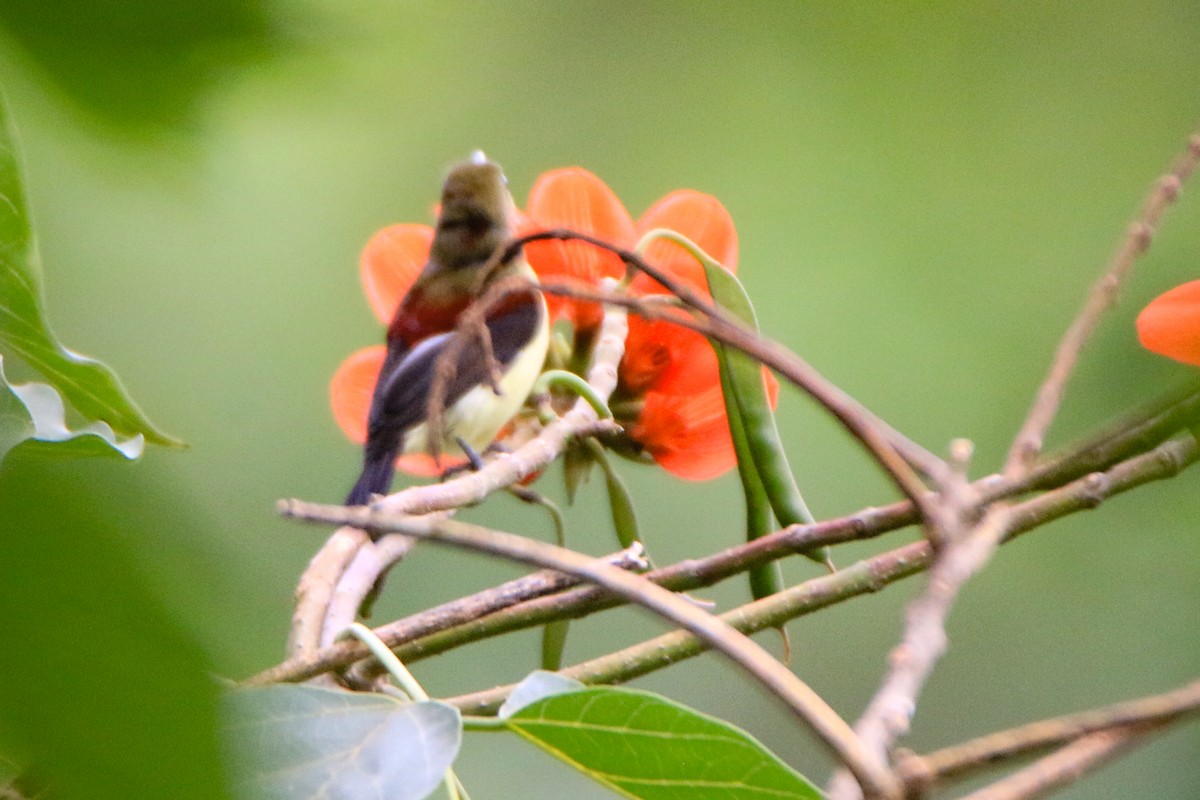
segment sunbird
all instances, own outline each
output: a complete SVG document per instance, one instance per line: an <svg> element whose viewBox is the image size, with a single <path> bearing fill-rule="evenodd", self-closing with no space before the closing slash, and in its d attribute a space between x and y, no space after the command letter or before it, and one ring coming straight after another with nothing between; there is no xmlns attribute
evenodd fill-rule
<svg viewBox="0 0 1200 800"><path fill-rule="evenodd" d="M508 293L484 318L500 380L494 385L487 352L476 333L455 330L462 314L492 284L518 274L536 283L535 274L521 253L482 280L481 270L515 232L516 208L500 166L477 150L469 160L450 168L442 190L441 205L428 260L398 308L386 331L386 356L373 392L361 474L346 500L346 505L366 505L373 495L389 491L397 455L429 451L427 411L438 355L459 337L469 337L456 360L454 375L445 388L440 453L464 454L460 443L474 450L484 450L525 402L542 368L549 341L548 311L542 294L536 290Z"/></svg>

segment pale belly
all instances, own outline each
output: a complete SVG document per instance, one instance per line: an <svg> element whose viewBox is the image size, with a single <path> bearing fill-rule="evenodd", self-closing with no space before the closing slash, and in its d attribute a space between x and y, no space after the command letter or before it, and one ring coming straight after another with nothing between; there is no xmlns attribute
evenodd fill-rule
<svg viewBox="0 0 1200 800"><path fill-rule="evenodd" d="M491 386L478 386L468 391L452 406L447 409L444 416L444 431L441 453L451 455L463 455L455 438L461 438L473 449L480 452L493 442L498 432L516 414L527 398L543 366L549 341L549 326L543 325L532 344L519 354L500 382L501 394L497 395ZM428 452L428 435L427 424L423 423L405 435L404 454Z"/></svg>

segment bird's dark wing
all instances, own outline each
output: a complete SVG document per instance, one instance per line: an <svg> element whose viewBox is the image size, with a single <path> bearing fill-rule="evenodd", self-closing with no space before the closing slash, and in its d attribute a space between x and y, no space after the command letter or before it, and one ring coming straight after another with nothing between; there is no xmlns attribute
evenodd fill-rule
<svg viewBox="0 0 1200 800"><path fill-rule="evenodd" d="M464 334L456 330L426 338L413 347L386 359L375 390L368 425L368 448L375 439L397 439L392 452L399 452L399 435L425 420L428 400L434 377L434 365L439 355L453 341ZM503 373L518 353L535 335L539 327L542 304L530 295L527 301L519 302L485 320L492 340L493 354ZM455 373L446 389L445 406L450 407L471 388L489 382L489 368L485 348L476 340L468 342L460 352Z"/></svg>

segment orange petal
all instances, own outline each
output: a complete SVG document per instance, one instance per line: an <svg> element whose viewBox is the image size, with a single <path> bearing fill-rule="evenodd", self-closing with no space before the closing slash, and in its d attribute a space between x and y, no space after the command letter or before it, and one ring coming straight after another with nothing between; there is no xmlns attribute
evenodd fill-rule
<svg viewBox="0 0 1200 800"><path fill-rule="evenodd" d="M1136 323L1140 342L1146 348L1154 352L1188 364L1200 366L1200 281L1193 281L1173 288L1150 302L1140 313Z"/></svg>
<svg viewBox="0 0 1200 800"><path fill-rule="evenodd" d="M376 345L355 351L341 363L333 375L330 385L330 401L334 419L345 435L352 441L361 445L366 441L368 415L375 384L386 354L386 348L382 345Z"/></svg>
<svg viewBox="0 0 1200 800"><path fill-rule="evenodd" d="M706 391L683 396L650 390L646 395L641 415L636 423L628 429L630 436L644 447L661 467L680 478L698 481L707 480L720 476L736 465L736 459L725 414L723 394L718 385Z"/></svg>
<svg viewBox="0 0 1200 800"><path fill-rule="evenodd" d="M612 190L591 172L578 167L550 171L540 176L532 188L526 210L533 230L565 228L594 236L619 247L631 247L635 233L632 218ZM544 283L564 278L583 282L586 286L596 286L602 276L619 277L625 273L621 258L582 242L535 242L526 246L527 259ZM599 321L602 312L597 304L547 297L552 317L569 319L577 327L594 327Z"/></svg>
<svg viewBox="0 0 1200 800"><path fill-rule="evenodd" d="M714 369L705 388L697 389L690 385L690 379L682 376L664 381L661 386L645 393L641 416L629 429L630 436L644 447L661 467L680 478L701 481L718 477L736 466L736 454L733 447L723 395ZM777 407L779 384L772 373L763 366L762 372L770 406Z"/></svg>
<svg viewBox="0 0 1200 800"><path fill-rule="evenodd" d="M643 235L652 229L665 228L681 234L695 243L710 256L730 270L736 273L738 256L738 240L733 221L727 210L714 196L686 189L672 192L660 200L646 212L638 222L638 236ZM647 246L644 256L650 263L679 278L695 289L707 290L707 283L702 265L680 245L670 241L658 240ZM664 292L663 286L640 274L630 289L636 292Z"/></svg>
<svg viewBox="0 0 1200 800"><path fill-rule="evenodd" d="M360 259L360 274L366 295L374 313L385 324L390 322L402 298L406 294L427 261L434 232L430 226L414 224L397 224L386 227L375 233L363 248Z"/></svg>
<svg viewBox="0 0 1200 800"><path fill-rule="evenodd" d="M624 356L619 367L620 386L627 394L638 395L651 387L683 394L701 390L719 382L719 377L715 352L705 337L696 332L665 320L648 320L631 314Z"/></svg>
<svg viewBox="0 0 1200 800"><path fill-rule="evenodd" d="M772 372L763 365L762 370L764 383L767 394L769 405L772 410L777 409L778 403L780 385L778 380Z"/></svg>

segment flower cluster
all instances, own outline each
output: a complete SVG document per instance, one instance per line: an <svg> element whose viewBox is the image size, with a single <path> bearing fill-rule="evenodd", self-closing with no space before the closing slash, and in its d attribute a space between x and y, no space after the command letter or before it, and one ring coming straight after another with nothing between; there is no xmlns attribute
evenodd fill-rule
<svg viewBox="0 0 1200 800"><path fill-rule="evenodd" d="M714 350L703 336L671 322L646 320L631 314L625 354L619 368L619 384L612 403L633 447L649 455L667 471L689 480L706 480L725 473L736 464ZM554 170L541 175L532 188L520 225L520 233L563 228L590 235L622 249L633 249L645 233L661 227L681 233L730 270L736 270L738 254L737 232L725 207L713 197L691 190L672 191L635 221L610 188L591 172L576 167ZM429 226L402 224L385 228L373 236L361 254L361 278L370 306L385 325L427 259L433 232ZM581 241L538 241L525 246L527 259L542 281L596 288L603 277L622 278L626 266L617 255ZM331 402L335 419L346 435L358 443L364 440L372 387L384 356L382 345L359 350L341 364L331 382ZM678 244L656 239L643 252L644 259L698 292L709 294L702 266ZM552 319L572 325L576 342L586 342L601 320L602 308L595 302L547 296ZM647 296L668 291L654 280L639 272L627 287L633 296ZM427 456L403 456L398 465L402 470L428 475L437 468ZM764 369L771 404L776 402L778 382Z"/></svg>

